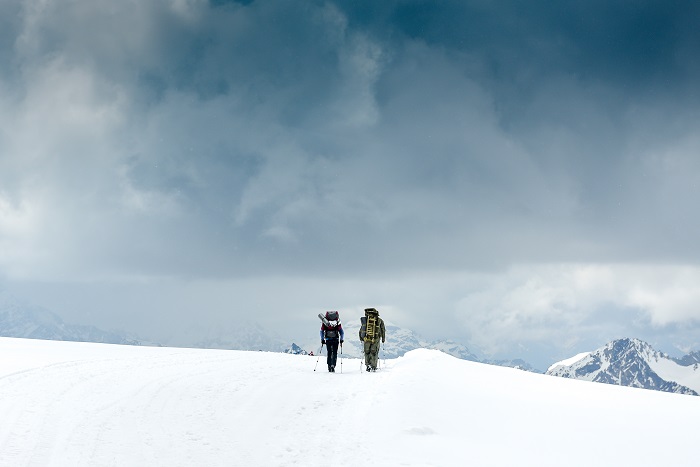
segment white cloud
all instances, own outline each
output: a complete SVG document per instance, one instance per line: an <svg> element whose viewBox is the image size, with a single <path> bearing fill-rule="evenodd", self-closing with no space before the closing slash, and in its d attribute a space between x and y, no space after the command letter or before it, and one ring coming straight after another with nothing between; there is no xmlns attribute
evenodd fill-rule
<svg viewBox="0 0 700 467"><path fill-rule="evenodd" d="M7 237L19 237L31 234L34 230L36 225L36 214L30 203L25 200L21 201L19 205L13 204L9 198L3 197L0 193L0 238Z"/></svg>
<svg viewBox="0 0 700 467"><path fill-rule="evenodd" d="M655 326L666 326L672 324L682 324L694 321L700 322L700 278L700 267L690 266L679 267L669 266L657 266L648 268L638 272L632 281L626 284L625 293L625 304L642 309L646 312Z"/></svg>
<svg viewBox="0 0 700 467"><path fill-rule="evenodd" d="M700 321L700 292L696 286L700 281L700 267L647 265L562 264L558 265L523 265L512 268L502 274L476 275L470 278L472 291L459 300L455 313L474 343L488 352L496 353L517 343L554 342L569 346L606 328L611 333L617 332L619 325L625 325L627 333L640 331L644 323L639 321L641 317L657 327ZM601 341L615 335L607 335L598 337Z"/></svg>
<svg viewBox="0 0 700 467"><path fill-rule="evenodd" d="M23 200L16 204L0 193L0 271L10 275L21 275L26 273L27 264L36 260L39 252L33 241L40 227L40 213L36 206L27 200Z"/></svg>

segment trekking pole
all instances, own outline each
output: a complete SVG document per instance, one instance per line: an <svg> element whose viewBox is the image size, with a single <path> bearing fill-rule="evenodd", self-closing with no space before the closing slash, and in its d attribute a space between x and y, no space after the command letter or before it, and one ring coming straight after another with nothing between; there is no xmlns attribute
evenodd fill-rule
<svg viewBox="0 0 700 467"><path fill-rule="evenodd" d="M341 366L341 373L342 375L343 363L343 347L342 343L340 344L341 354L340 360Z"/></svg>
<svg viewBox="0 0 700 467"><path fill-rule="evenodd" d="M317 358L316 364L314 368L314 372L315 372L321 355L322 354L323 344L322 344L320 348L318 357Z"/></svg>

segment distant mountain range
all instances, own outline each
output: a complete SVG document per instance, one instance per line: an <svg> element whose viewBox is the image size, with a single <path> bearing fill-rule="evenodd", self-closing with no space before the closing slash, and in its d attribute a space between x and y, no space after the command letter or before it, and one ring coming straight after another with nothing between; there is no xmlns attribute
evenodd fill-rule
<svg viewBox="0 0 700 467"><path fill-rule="evenodd" d="M291 344L276 333L252 321L240 322L211 326L201 323L188 327L186 331L159 344L115 331L106 331L93 326L68 324L53 312L22 303L0 290L0 336L66 341L76 341L136 345L164 345L183 347L284 352L298 354L318 353L321 341L316 337L301 340ZM460 359L535 371L528 363L521 360L485 360L472 353L467 346L450 340L428 341L414 331L386 322L387 340L380 353L380 358L397 358L416 348L436 349ZM342 351L345 357L361 358L363 353L362 345L358 337L360 326L359 322L343 323L345 339ZM312 331L309 335L318 336L318 331Z"/></svg>
<svg viewBox="0 0 700 467"><path fill-rule="evenodd" d="M696 395L700 394L700 352L690 353L681 358L673 358L652 348L649 344L638 339L624 339L613 341L598 349L554 364L545 373L554 376L642 388L674 393ZM67 324L57 315L47 310L22 304L0 292L0 336L38 339L136 345L158 345L116 331L105 331L94 326ZM172 346L282 352L297 354L319 353L320 341L308 339L288 346L281 337L256 323L246 322L222 326L191 328L181 340L166 343ZM436 349L461 359L537 372L524 360L482 360L462 344L448 340L427 341L411 330L386 323L387 339L380 353L380 358L397 358L412 350L419 348ZM362 358L362 345L358 337L360 323L344 323L345 337L342 353L346 357Z"/></svg>
<svg viewBox="0 0 700 467"><path fill-rule="evenodd" d="M185 346L199 348L242 350L284 352L287 344L277 333L253 321L241 321L234 323L210 327L206 329L191 329L187 331L194 337L192 341L184 341Z"/></svg>
<svg viewBox="0 0 700 467"><path fill-rule="evenodd" d="M143 345L141 341L117 332L105 331L93 326L67 324L56 314L40 308L23 304L4 294L0 294L0 337L14 337L63 341L91 342L130 345Z"/></svg>
<svg viewBox="0 0 700 467"><path fill-rule="evenodd" d="M638 339L627 338L615 340L592 352L585 353L553 365L547 370L546 374L554 376L641 388L674 393L696 395L700 392L700 352L694 352L679 359L673 358L652 348L649 344Z"/></svg>

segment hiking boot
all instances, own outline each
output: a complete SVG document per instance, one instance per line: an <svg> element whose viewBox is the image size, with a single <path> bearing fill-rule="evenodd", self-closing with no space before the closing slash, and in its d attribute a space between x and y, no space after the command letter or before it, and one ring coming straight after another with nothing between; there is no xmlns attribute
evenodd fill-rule
<svg viewBox="0 0 700 467"><path fill-rule="evenodd" d="M371 367L368 365L367 364L366 371L369 372L371 371Z"/></svg>
<svg viewBox="0 0 700 467"><path fill-rule="evenodd" d="M330 369L331 372L335 372L335 366L331 366Z"/></svg>

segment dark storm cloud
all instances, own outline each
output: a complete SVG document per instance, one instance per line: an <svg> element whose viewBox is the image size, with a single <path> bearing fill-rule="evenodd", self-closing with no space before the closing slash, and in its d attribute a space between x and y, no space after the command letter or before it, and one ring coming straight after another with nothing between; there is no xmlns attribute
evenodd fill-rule
<svg viewBox="0 0 700 467"><path fill-rule="evenodd" d="M73 83L76 74L91 86L83 106L115 111L114 121L105 122L103 141L88 141L76 128L75 142L59 134L57 157L72 157L94 169L96 180L111 186L113 197L101 197L87 210L120 210L114 199L127 199L142 212L113 211L97 224L118 216L114 249L121 251L120 240L138 235L143 249L134 255L152 261L137 267L171 270L226 271L277 268L325 268L329 258L352 269L371 259L380 267L479 267L523 261L600 259L612 254L624 261L641 256L678 258L677 242L641 253L654 240L643 237L625 251L615 238L646 228L645 206L658 215L665 195L676 200L666 216L697 234L697 225L680 214L698 198L682 165L697 169L691 155L698 142L686 139L697 128L698 36L691 20L697 7L692 4L577 2L525 4L518 2L254 2L161 2L42 4L27 1L3 19L3 55L10 55L6 84L28 114L56 74ZM63 194L75 170L57 168L47 176ZM186 244L193 260L179 265L165 253ZM680 140L678 154L637 154L639 150L666 151ZM45 125L62 120L70 108L56 109ZM653 234L669 234L663 227L651 226ZM119 182L102 178L118 170ZM165 218L152 215L166 205ZM12 76L24 76L21 87Z"/></svg>
<svg viewBox="0 0 700 467"><path fill-rule="evenodd" d="M392 2L342 2L354 26L370 29L376 34L399 41L408 38L422 41L432 47L444 47L476 55L482 60L487 78L503 85L510 80L515 84L534 84L552 73L569 73L595 81L614 82L626 86L637 84L682 84L696 86L691 79L697 70L698 60L694 51L699 36L693 20L698 16L698 6L693 2L676 2L671 4L655 1L627 2L584 1L544 2L470 2L452 1L434 2L420 0Z"/></svg>
<svg viewBox="0 0 700 467"><path fill-rule="evenodd" d="M299 6L294 3L264 4L250 8L225 4L211 9L200 3L149 4L137 3L104 5L74 3L69 6L25 4L21 15L16 15L18 34L15 41L7 41L8 49L14 50L15 73L25 75L24 89L16 89L17 94L40 94L54 75L78 74L96 88L84 104L90 106L118 104L119 118L108 129L115 158L104 164L93 159L108 158L91 144L70 144L65 154L57 147L44 157L87 158L83 171L106 169L105 174L121 176L119 182L107 181L116 190L113 197L101 197L89 211L113 210L119 206L98 204L126 196L143 209L143 216L116 211L104 217L118 219L114 238L103 238L99 250L110 251L109 243L136 236L145 250L135 254L146 258L177 249L177 241L191 244L193 258L202 258L197 270L216 269L218 260L229 261L236 258L236 251L249 252L255 260L266 257L266 247L254 244L262 229L269 228L263 219L242 213L238 228L232 228L234 213L249 182L268 165L284 170L287 163L298 172L314 161L303 146L315 144L294 133L308 131L329 115L326 107L344 93L339 62L346 41L343 20L335 9L312 4ZM314 184L313 179L284 185L273 172L268 177L277 187L260 187L263 198L268 190L278 197L260 205L249 194L245 201L264 216L272 215L290 200L285 190L307 191L303 183ZM77 172L59 168L46 176L65 194L63 174L72 178ZM176 216L161 223L148 210L160 208L165 200ZM69 108L51 108L54 113L44 124L51 125L78 103L60 102ZM341 100L329 112L340 115L344 106ZM161 233L174 230L175 244ZM33 114L29 99L24 99L24 111ZM209 250L211 243L223 247L224 253ZM78 145L83 154L66 154ZM172 261L164 258L166 270L173 270ZM161 206L143 205L150 201Z"/></svg>
<svg viewBox="0 0 700 467"><path fill-rule="evenodd" d="M620 310L643 310L656 327L692 319L696 295L660 286L653 273L610 266L609 287L597 283L582 302L570 296L587 264L698 265L700 218L692 215L700 199L700 35L695 25L700 9L694 2L280 1L95 1L49 2L16 0L0 4L0 261L2 276L33 280L89 280L125 295L112 281L144 281L150 293L174 295L187 280L207 283L191 287L190 305L201 300L212 313L227 314L230 287L247 310L265 306L278 309L308 306L319 276L326 278L324 304L336 297L353 306L351 295L384 302L411 320L437 300L477 336L533 342L563 326L577 326L611 302ZM697 274L674 270L664 274L691 285ZM270 276L286 294L270 293ZM196 305L181 306L180 316L188 315ZM164 308L184 303L174 296Z"/></svg>

